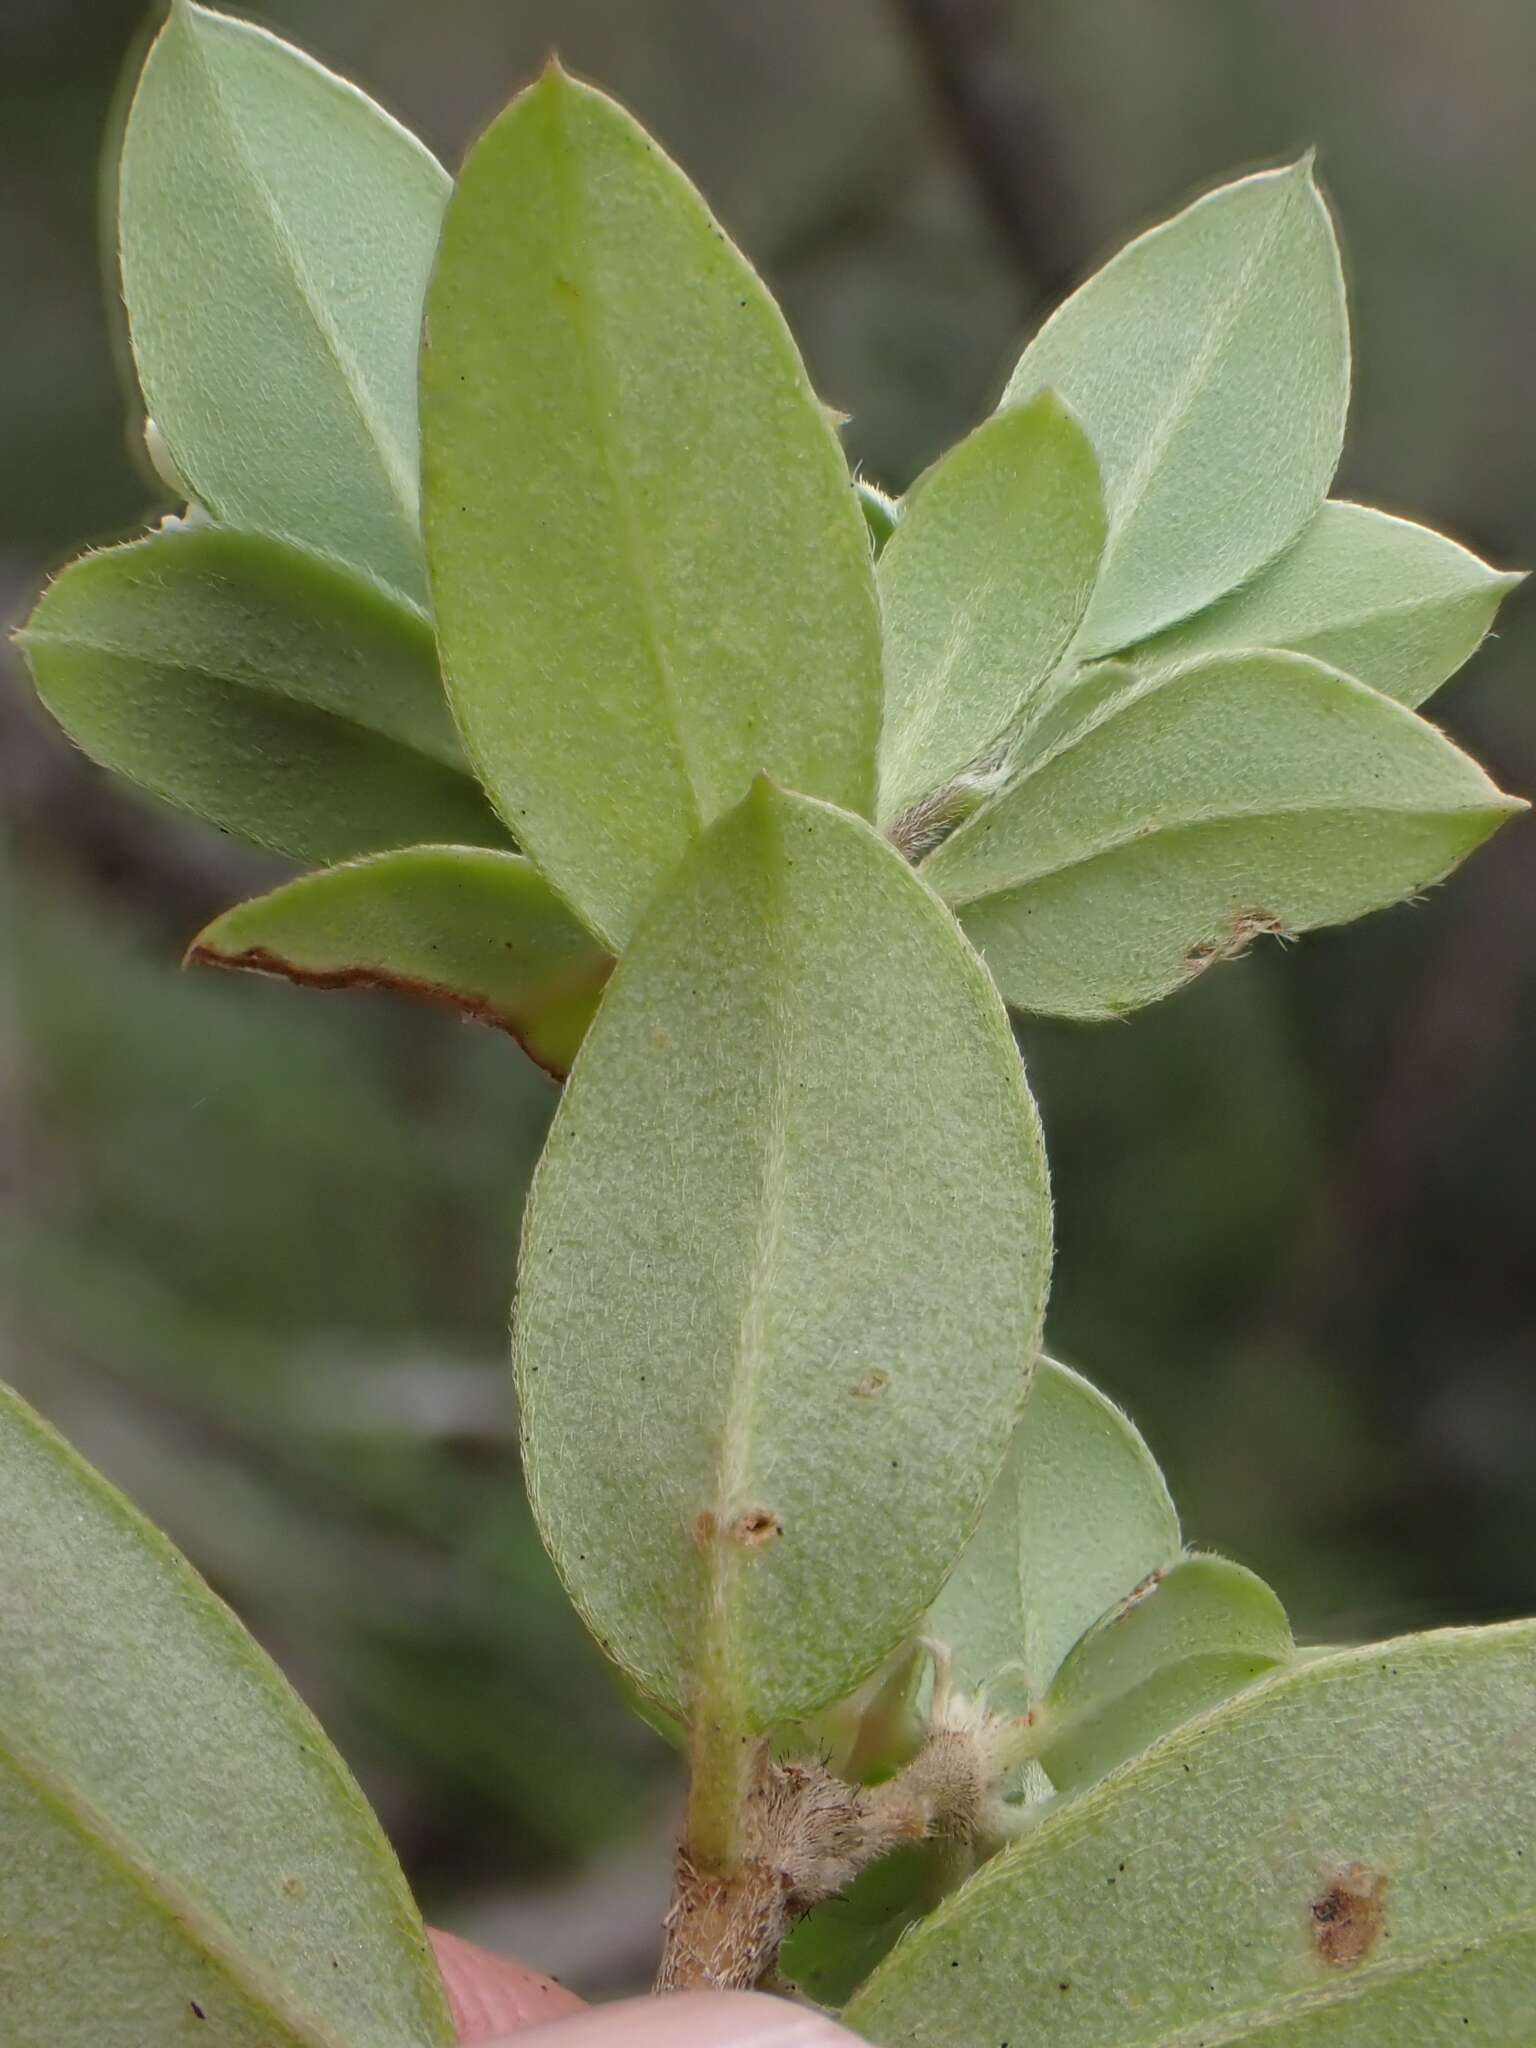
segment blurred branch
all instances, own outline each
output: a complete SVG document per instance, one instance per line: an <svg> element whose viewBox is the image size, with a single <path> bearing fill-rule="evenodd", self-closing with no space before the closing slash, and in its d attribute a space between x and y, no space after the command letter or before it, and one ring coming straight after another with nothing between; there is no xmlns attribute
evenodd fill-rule
<svg viewBox="0 0 1536 2048"><path fill-rule="evenodd" d="M1052 134L1050 112L1027 86L1008 48L1007 11L1001 0L893 0L935 98L946 116L953 140L997 234L1024 284L1036 298L1055 299L1069 288L1079 267L1082 243Z"/></svg>

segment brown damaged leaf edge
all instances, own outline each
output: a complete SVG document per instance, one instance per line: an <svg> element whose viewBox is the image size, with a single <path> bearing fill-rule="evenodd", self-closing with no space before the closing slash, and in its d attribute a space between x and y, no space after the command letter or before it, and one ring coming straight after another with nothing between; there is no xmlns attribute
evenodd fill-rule
<svg viewBox="0 0 1536 2048"><path fill-rule="evenodd" d="M183 956L183 967L202 966L259 973L300 985L324 989L369 989L405 995L450 1009L465 1018L494 1028L512 1037L535 1063L556 1082L564 1082L570 1069L537 1047L528 1020L481 997L434 982L364 965L327 969L306 969L264 947L256 946L229 953L195 940ZM577 977L556 992L562 1000L589 994L596 998L616 964L609 960L593 974Z"/></svg>

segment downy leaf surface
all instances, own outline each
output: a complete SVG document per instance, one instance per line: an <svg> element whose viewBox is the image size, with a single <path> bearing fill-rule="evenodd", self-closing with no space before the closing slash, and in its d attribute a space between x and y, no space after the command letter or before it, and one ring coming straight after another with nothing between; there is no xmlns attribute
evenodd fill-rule
<svg viewBox="0 0 1536 2048"><path fill-rule="evenodd" d="M904 501L902 519L881 553L878 575L886 638L886 707L881 746L880 817L889 820L969 766L1006 730L1055 670L1087 609L1104 540L1103 501L1093 451L1074 416L1049 392L989 419L922 476Z"/></svg>
<svg viewBox="0 0 1536 2048"><path fill-rule="evenodd" d="M267 973L316 987L377 987L438 1002L514 1035L536 1061L558 1079L567 1072L599 1001L613 963L529 864L516 854L464 847L415 847L319 871L235 907L205 928L190 948L188 962Z"/></svg>
<svg viewBox="0 0 1536 2048"><path fill-rule="evenodd" d="M19 638L46 707L90 758L227 831L296 858L324 862L424 840L506 845L506 834L465 766L442 691L431 630L421 615L356 574L312 552L262 536L206 527L165 533L83 557L54 579Z"/></svg>
<svg viewBox="0 0 1536 2048"><path fill-rule="evenodd" d="M1049 1204L1037 1123L1001 1003L946 911L874 830L833 808L762 783L690 853L625 953L572 1071L527 1208L515 1344L530 1493L553 1558L594 1633L644 1693L681 1719L700 1711L747 1731L799 1719L846 1694L913 1630L973 1525L1022 1407L1042 1313L1049 1259Z"/></svg>
<svg viewBox="0 0 1536 2048"><path fill-rule="evenodd" d="M454 2040L440 1980L404 1879L369 1807L319 1727L236 1619L158 1533L13 1394L0 1387L0 1834L6 1849L0 1896L0 2028L8 2048L139 2048L184 2043L203 2048L439 2048Z"/></svg>
<svg viewBox="0 0 1536 2048"><path fill-rule="evenodd" d="M422 145L354 87L264 30L177 0L146 61L124 134L118 203L122 269L132 346L148 407L178 473L218 520L277 534L332 553L420 600L425 590L418 508L417 362L423 299L451 181Z"/></svg>
<svg viewBox="0 0 1536 2048"><path fill-rule="evenodd" d="M1440 878L1523 804L1499 793L1480 768L1431 725L1379 693L1300 654L1251 652L1216 655L1120 691L1113 680L1087 723L1069 720L1055 749L1029 758L1022 773L928 857L921 871L957 910L1009 1002L1025 1009L1086 1018L1113 1016L1172 992L1215 961L1235 956L1257 936L1341 922L1411 895Z"/></svg>
<svg viewBox="0 0 1536 2048"><path fill-rule="evenodd" d="M1435 1633L1325 1657L1269 1679L1174 1734L1082 1796L1049 1811L1027 1837L988 1865L895 1949L846 2012L854 2031L885 2048L988 2048L1045 2041L1060 2048L1376 2048L1411 2042L1415 2048L1525 2048L1536 1981L1536 1775L1536 1623Z"/></svg>
<svg viewBox="0 0 1536 2048"><path fill-rule="evenodd" d="M1524 580L1522 575L1497 571L1449 538L1422 525L1350 502L1329 500L1290 548L1251 582L1189 621L1131 650L1127 657L1143 672L1161 671L1223 649L1270 647L1308 654L1415 708L1470 658L1490 628L1502 599Z"/></svg>
<svg viewBox="0 0 1536 2048"><path fill-rule="evenodd" d="M1074 1641L1114 1604L1153 1572L1177 1559L1181 1545L1178 1517L1162 1476L1145 1442L1128 1418L1082 1376L1049 1358L1042 1358L1007 1457L982 1518L932 1611L926 1631L951 1649L956 1683L969 1692L985 1685L993 1702L1027 1704L1042 1697Z"/></svg>
<svg viewBox="0 0 1536 2048"><path fill-rule="evenodd" d="M1169 1731L1291 1659L1295 1646L1284 1608L1272 1590L1251 1572L1228 1559L1203 1555L1182 1558L1142 1583L1087 1630L1061 1664L1044 1699L1040 1719L1045 1735L1038 1755L1056 1788L1067 1792L1084 1786Z"/></svg>
<svg viewBox="0 0 1536 2048"><path fill-rule="evenodd" d="M470 155L448 213L431 293L423 378L424 491L434 594L448 684L478 772L519 841L598 936L618 951L645 902L702 828L742 799L756 772L866 815L872 813L881 685L879 625L869 534L841 451L776 305L682 174L617 105L552 68L491 127Z"/></svg>
<svg viewBox="0 0 1536 2048"><path fill-rule="evenodd" d="M1306 160L1283 170L1255 174L1206 194L1183 212L1130 243L1059 308L1025 351L1005 391L1004 407L1051 387L1080 417L1102 468L1110 525L1103 569L1078 647L1083 657L1124 647L1205 606L1254 574L1298 535L1326 494L1340 454L1349 389L1349 336L1339 252L1329 215Z"/></svg>

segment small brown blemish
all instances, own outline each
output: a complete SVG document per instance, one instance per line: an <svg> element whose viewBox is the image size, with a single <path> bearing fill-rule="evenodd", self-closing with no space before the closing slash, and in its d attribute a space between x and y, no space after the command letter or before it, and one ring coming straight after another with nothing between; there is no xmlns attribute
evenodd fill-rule
<svg viewBox="0 0 1536 2048"><path fill-rule="evenodd" d="M206 2020L206 2012L200 2003L193 1998L189 2003L190 2010L197 2020L202 2021Z"/></svg>
<svg viewBox="0 0 1536 2048"><path fill-rule="evenodd" d="M1319 1959L1331 1967L1349 1967L1361 1963L1371 1955L1386 1932L1385 1911L1386 1876L1357 1862L1338 1869L1310 1906L1312 1940Z"/></svg>
<svg viewBox="0 0 1536 2048"><path fill-rule="evenodd" d="M777 1515L767 1508L755 1508L743 1512L732 1525L731 1533L734 1541L746 1548L757 1549L763 1547L783 1534L782 1525Z"/></svg>
<svg viewBox="0 0 1536 2048"><path fill-rule="evenodd" d="M283 1891L291 1897L298 1898L304 1896L306 1889L304 1880L296 1875L291 1875L283 1878Z"/></svg>
<svg viewBox="0 0 1536 2048"><path fill-rule="evenodd" d="M1263 910L1247 910L1234 914L1228 934L1216 940L1201 942L1190 948L1185 957L1186 972L1191 976L1220 961L1236 958L1244 952L1255 938L1266 935L1285 937L1286 928L1282 920Z"/></svg>
<svg viewBox="0 0 1536 2048"><path fill-rule="evenodd" d="M863 1399L873 1398L884 1392L890 1383L890 1374L880 1369L873 1369L862 1376L852 1389L854 1396Z"/></svg>
<svg viewBox="0 0 1536 2048"><path fill-rule="evenodd" d="M712 1511L706 1509L701 1511L695 1518L692 1527L692 1536L696 1545L702 1549L716 1536L718 1526L716 1517Z"/></svg>

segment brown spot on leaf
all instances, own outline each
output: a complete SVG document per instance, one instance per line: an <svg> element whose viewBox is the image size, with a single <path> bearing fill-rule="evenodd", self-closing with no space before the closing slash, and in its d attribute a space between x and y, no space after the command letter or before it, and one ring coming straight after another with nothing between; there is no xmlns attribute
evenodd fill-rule
<svg viewBox="0 0 1536 2048"><path fill-rule="evenodd" d="M1319 1960L1332 1967L1352 1967L1368 1959L1385 1934L1385 1895L1388 1883L1386 1876L1357 1862L1338 1869L1310 1906L1311 1934Z"/></svg>
<svg viewBox="0 0 1536 2048"><path fill-rule="evenodd" d="M884 1392L890 1383L890 1375L882 1369L873 1369L862 1376L854 1386L852 1391L855 1396L864 1399L872 1398Z"/></svg>
<svg viewBox="0 0 1536 2048"><path fill-rule="evenodd" d="M718 1526L716 1517L712 1511L706 1509L701 1511L695 1518L692 1527L692 1536L696 1545L702 1549L716 1536Z"/></svg>
<svg viewBox="0 0 1536 2048"><path fill-rule="evenodd" d="M1255 938L1266 935L1283 937L1286 933L1284 922L1264 910L1248 910L1235 913L1228 933L1215 940L1197 943L1185 955L1185 969L1191 977L1217 962L1236 958L1244 952Z"/></svg>
<svg viewBox="0 0 1536 2048"><path fill-rule="evenodd" d="M758 1507L745 1511L734 1522L731 1532L733 1539L744 1547L758 1550L783 1534L781 1521L770 1509Z"/></svg>

